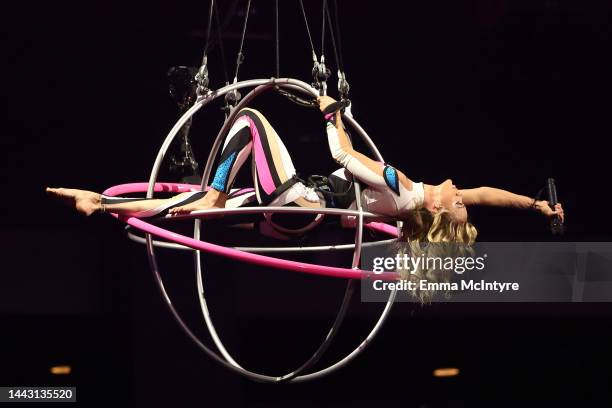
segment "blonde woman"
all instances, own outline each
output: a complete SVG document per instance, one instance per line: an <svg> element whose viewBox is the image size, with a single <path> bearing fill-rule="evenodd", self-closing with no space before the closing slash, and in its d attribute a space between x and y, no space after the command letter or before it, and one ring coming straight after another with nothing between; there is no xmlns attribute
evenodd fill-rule
<svg viewBox="0 0 612 408"><path fill-rule="evenodd" d="M500 189L488 187L458 189L450 178L437 186L413 181L395 167L375 161L354 150L342 123L339 103L326 95L318 99L320 110L325 113L328 144L332 156L342 168L330 175L325 189L315 187L297 178L291 158L282 141L264 116L256 110L245 109L239 114L226 138L214 179L207 191L184 193L168 199L151 199L106 197L90 191L60 188L47 188L50 194L69 200L77 210L87 215L97 212L109 212L144 217L172 214L183 214L198 210L240 206L257 201L261 205L292 205L311 208L326 207L346 208L353 206L350 174L365 184L362 194L362 203L365 210L384 216L403 221L402 237L413 242L456 242L471 245L476 238L477 230L468 220L467 207L475 205L501 206L536 210L548 217L558 216L563 220L564 214L561 203L550 209L547 201L541 201ZM303 233L314 227L322 217L299 218L294 215L289 217L267 218L267 229L282 236ZM232 189L236 173L252 153L254 162L253 181L254 189Z"/></svg>

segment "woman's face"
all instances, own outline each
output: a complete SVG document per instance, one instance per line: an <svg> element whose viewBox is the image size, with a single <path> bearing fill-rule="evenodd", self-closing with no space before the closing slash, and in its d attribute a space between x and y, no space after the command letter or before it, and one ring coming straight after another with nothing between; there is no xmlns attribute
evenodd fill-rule
<svg viewBox="0 0 612 408"><path fill-rule="evenodd" d="M460 190L454 185L451 179L447 179L438 186L439 192L437 199L445 210L449 211L456 220L460 222L467 222L467 210L465 205L463 204Z"/></svg>

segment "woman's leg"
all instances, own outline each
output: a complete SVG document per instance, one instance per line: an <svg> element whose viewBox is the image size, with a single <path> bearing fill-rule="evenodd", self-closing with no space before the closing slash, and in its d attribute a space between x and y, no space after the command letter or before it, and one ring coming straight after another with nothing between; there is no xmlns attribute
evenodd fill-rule
<svg viewBox="0 0 612 408"><path fill-rule="evenodd" d="M296 172L288 152L282 141L263 115L256 110L244 109L234 123L224 143L220 161L210 188L207 192L195 192L183 193L168 199L135 199L106 197L91 191L72 189L46 189L49 193L71 201L77 210L87 215L102 210L120 214L147 217L158 215L163 213L178 214L215 207L223 208L227 204L233 206L245 202L245 195L239 197L235 194L230 195L231 187L238 171L253 151L254 165L253 174L256 196L259 203L265 202L269 205L280 206L288 204L316 208L320 207L320 200L317 194L299 181L278 195L277 188L293 177Z"/></svg>
<svg viewBox="0 0 612 408"><path fill-rule="evenodd" d="M64 188L46 188L47 193L51 194L59 198L64 200L78 211L88 216L96 212L102 211L115 213L123 215L129 215L141 217L149 217L161 214L174 205L182 205L200 198L205 194L201 192L190 192L182 193L167 199L148 199L136 198L108 197L95 192L84 190Z"/></svg>
<svg viewBox="0 0 612 408"><path fill-rule="evenodd" d="M291 203L304 207L320 207L319 197L310 189L300 182L278 195L274 194L278 188L294 176L296 172L287 149L278 135L262 114L255 110L249 109L243 109L230 130L224 144L218 166L210 189L203 198L187 205L172 208L169 213L183 213L210 208L212 203L217 204L225 203L229 191L239 170L253 152L253 176L258 202L264 202L270 205L283 205Z"/></svg>

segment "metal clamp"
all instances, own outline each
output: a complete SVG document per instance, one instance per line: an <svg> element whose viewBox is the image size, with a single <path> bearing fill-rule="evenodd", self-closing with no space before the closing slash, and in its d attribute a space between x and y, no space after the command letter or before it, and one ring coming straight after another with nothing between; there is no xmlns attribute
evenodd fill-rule
<svg viewBox="0 0 612 408"><path fill-rule="evenodd" d="M225 104L223 108L221 108L224 112L227 119L232 110L240 100L241 100L242 96L237 88L232 91L226 93L224 98ZM233 83L236 84L238 79L235 77ZM226 85L230 85L227 82Z"/></svg>
<svg viewBox="0 0 612 408"><path fill-rule="evenodd" d="M198 98L199 99L205 96L210 93L209 85L210 81L207 64L207 56L205 56L202 65L195 76L195 80L198 85L196 89L196 93Z"/></svg>
<svg viewBox="0 0 612 408"><path fill-rule="evenodd" d="M338 77L338 91L341 98L342 99L347 99L348 101L348 95L350 88L348 81L346 79L345 73L340 70L339 69L337 73Z"/></svg>
<svg viewBox="0 0 612 408"><path fill-rule="evenodd" d="M321 55L320 62L318 62L315 57L312 72L313 77L314 81L312 86L319 91L319 95L322 96L327 94L327 81L331 74L330 69L325 66L325 62L324 55Z"/></svg>

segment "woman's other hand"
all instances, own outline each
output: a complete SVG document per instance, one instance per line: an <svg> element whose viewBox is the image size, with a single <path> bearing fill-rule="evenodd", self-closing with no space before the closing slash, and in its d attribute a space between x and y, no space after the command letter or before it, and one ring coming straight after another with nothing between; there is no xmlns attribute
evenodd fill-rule
<svg viewBox="0 0 612 408"><path fill-rule="evenodd" d="M333 103L337 101L332 98L328 96L321 96L317 98L317 101L319 105L319 108L323 113L327 107Z"/></svg>
<svg viewBox="0 0 612 408"><path fill-rule="evenodd" d="M541 213L548 218L550 218L556 215L560 217L561 221L564 222L564 211L561 203L557 203L554 207L554 209L550 208L548 201L544 200L540 201L537 201L536 206L537 210Z"/></svg>

